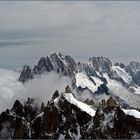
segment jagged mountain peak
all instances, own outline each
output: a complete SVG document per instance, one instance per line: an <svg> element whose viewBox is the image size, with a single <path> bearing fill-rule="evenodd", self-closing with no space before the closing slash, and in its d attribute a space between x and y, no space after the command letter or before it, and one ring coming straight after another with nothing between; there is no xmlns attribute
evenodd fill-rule
<svg viewBox="0 0 140 140"><path fill-rule="evenodd" d="M72 91L70 87L69 86L68 84L65 89L66 94L67 93L71 93Z"/></svg>
<svg viewBox="0 0 140 140"><path fill-rule="evenodd" d="M48 57L50 57L52 55L57 55L61 52L56 53L58 52L53 52L53 51L49 53Z"/></svg>
<svg viewBox="0 0 140 140"><path fill-rule="evenodd" d="M116 66L118 66L123 69L125 68L125 64L121 62L119 62L121 63L117 62L113 65Z"/></svg>
<svg viewBox="0 0 140 140"><path fill-rule="evenodd" d="M57 99L55 98L59 97L60 94L58 90L56 90L53 95L52 98L52 100Z"/></svg>
<svg viewBox="0 0 140 140"><path fill-rule="evenodd" d="M94 57L96 56L89 58L89 61L93 59L94 60L99 61L103 61L101 62L106 61L107 61L111 63L111 60L109 58L102 56Z"/></svg>
<svg viewBox="0 0 140 140"><path fill-rule="evenodd" d="M86 104L82 102L77 100L73 92L72 91L72 90L69 85L67 85L64 92L60 93L59 92L58 90L55 91L53 95L51 103L53 102L58 109L62 108L62 109L66 107L67 102L71 104L72 105L73 105L77 108L78 108L82 111L83 111L89 115L93 117L95 114L95 110ZM62 107L63 105L61 104L64 104L64 107Z"/></svg>
<svg viewBox="0 0 140 140"><path fill-rule="evenodd" d="M110 59L105 57L93 57L89 59L89 64L96 70L94 71L98 71L103 72L101 71L105 72L110 71L110 67L112 67L112 63Z"/></svg>
<svg viewBox="0 0 140 140"><path fill-rule="evenodd" d="M72 57L68 55L65 56L60 53L58 53L58 54L53 52L51 53L47 56L45 57L41 57L37 64L38 65L35 65L33 69L30 67L26 67L26 70L24 67L23 69L20 76L19 81L23 82L23 83L34 77L34 75L42 74L45 73L49 72L54 71L57 73L67 76L73 76L76 70L76 63Z"/></svg>
<svg viewBox="0 0 140 140"><path fill-rule="evenodd" d="M28 81L28 80L33 78L32 70L31 66L27 65L26 64L23 68L22 72L21 70L21 76L20 74L19 81L20 81L24 83L24 82Z"/></svg>

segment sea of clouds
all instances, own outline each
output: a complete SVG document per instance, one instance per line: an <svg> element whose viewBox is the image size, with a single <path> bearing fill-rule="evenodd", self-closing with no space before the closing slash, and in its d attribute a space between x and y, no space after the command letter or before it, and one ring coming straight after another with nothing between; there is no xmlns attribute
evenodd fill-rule
<svg viewBox="0 0 140 140"><path fill-rule="evenodd" d="M71 84L71 82L69 78L63 77L59 77L56 73L52 72L47 75L48 74L40 76L39 78L37 77L24 84L18 81L18 80L20 73L15 71L4 69L0 69L0 113L8 108L12 108L12 106L15 100L18 99L23 103L27 100L28 97L35 98L41 104L43 101L46 105L47 103L47 101L50 100L55 90L59 90L59 92L63 92L64 91L66 86Z"/></svg>

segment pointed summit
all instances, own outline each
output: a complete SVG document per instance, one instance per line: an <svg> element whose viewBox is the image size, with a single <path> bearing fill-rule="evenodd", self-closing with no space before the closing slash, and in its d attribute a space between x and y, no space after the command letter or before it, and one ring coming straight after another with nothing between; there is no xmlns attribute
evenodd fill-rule
<svg viewBox="0 0 140 140"><path fill-rule="evenodd" d="M71 89L68 84L65 89L65 93L72 93Z"/></svg>
<svg viewBox="0 0 140 140"><path fill-rule="evenodd" d="M60 91L56 90L53 95L52 98L52 100L57 99L55 98L59 97L59 92Z"/></svg>
<svg viewBox="0 0 140 140"><path fill-rule="evenodd" d="M115 100L110 96L108 100L107 101L107 107L112 107L113 108L117 106L117 104Z"/></svg>
<svg viewBox="0 0 140 140"><path fill-rule="evenodd" d="M28 81L28 80L33 78L31 66L27 65L26 64L23 68L23 69L19 78L19 81L23 83L27 81Z"/></svg>

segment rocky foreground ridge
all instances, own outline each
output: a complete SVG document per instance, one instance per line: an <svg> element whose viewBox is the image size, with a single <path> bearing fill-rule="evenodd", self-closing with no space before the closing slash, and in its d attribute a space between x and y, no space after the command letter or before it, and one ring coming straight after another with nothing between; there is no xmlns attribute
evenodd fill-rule
<svg viewBox="0 0 140 140"><path fill-rule="evenodd" d="M60 94L58 90L53 94L52 99L48 102L46 106L42 103L40 107L34 104L34 99L29 99L24 103L22 103L18 100L16 100L12 108L13 109L8 109L0 114L0 138L22 139L27 138L25 139L30 139L34 138L39 139L140 139L140 112L135 109L124 109L110 96L109 100L104 100L97 106L93 100L87 99L83 102L78 101L69 86L67 86L64 92Z"/></svg>

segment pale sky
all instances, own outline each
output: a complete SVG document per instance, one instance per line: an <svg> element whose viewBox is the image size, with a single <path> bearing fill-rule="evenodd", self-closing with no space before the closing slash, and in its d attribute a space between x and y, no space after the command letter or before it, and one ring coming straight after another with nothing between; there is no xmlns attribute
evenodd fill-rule
<svg viewBox="0 0 140 140"><path fill-rule="evenodd" d="M71 1L67 2L61 1L52 1L54 2L46 1L29 1L31 2L23 1L20 2L16 1L0 1L0 68L6 68L15 69L25 64L29 64L34 65L43 56L47 56L51 52L61 52L72 56L78 61L88 61L89 58L93 56L103 56L108 57L114 62L118 61L127 62L134 60L140 61L139 53L140 51L140 1L125 1L121 2L117 1L109 1L111 2L103 1L87 1L89 2L83 1Z"/></svg>

